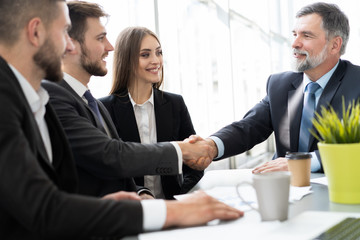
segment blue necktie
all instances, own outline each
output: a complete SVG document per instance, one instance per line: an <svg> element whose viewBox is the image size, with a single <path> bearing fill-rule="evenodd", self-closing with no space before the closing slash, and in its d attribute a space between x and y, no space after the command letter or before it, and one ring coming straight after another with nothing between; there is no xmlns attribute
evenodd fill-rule
<svg viewBox="0 0 360 240"><path fill-rule="evenodd" d="M304 103L301 122L299 138L299 146L298 151L301 152L308 152L309 150L309 146L310 134L309 129L313 128L312 127L312 120L314 116L315 104L315 93L320 87L319 83L314 82L312 82L307 85L307 89L305 92L304 99Z"/></svg>
<svg viewBox="0 0 360 240"><path fill-rule="evenodd" d="M99 111L98 105L96 100L92 95L90 91L91 90L87 90L84 94L84 97L87 99L88 103L88 104L90 108L96 115L98 119L101 123L102 124L103 124L100 112Z"/></svg>

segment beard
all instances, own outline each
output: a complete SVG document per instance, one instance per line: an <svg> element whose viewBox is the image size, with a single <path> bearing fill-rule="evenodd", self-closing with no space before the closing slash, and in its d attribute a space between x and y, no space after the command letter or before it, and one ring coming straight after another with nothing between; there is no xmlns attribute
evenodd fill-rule
<svg viewBox="0 0 360 240"><path fill-rule="evenodd" d="M322 63L324 62L328 55L327 52L327 46L326 44L321 52L321 53L315 56L310 56L308 52L306 51L302 51L295 49L293 51L294 53L301 54L305 54L306 56L307 57L303 60L295 59L295 61L294 63L296 71L301 72L312 69L318 66Z"/></svg>
<svg viewBox="0 0 360 240"><path fill-rule="evenodd" d="M61 81L63 77L63 73L61 67L61 56L57 56L60 55L56 53L55 49L56 49L55 45L51 39L47 38L44 43L40 48L38 52L34 55L33 59L36 65L40 67L45 73L45 77L44 78L50 81L56 82Z"/></svg>
<svg viewBox="0 0 360 240"><path fill-rule="evenodd" d="M95 61L91 61L89 57L88 56L88 49L83 45L85 44L81 44L81 48L82 54L80 60L80 62L82 66L90 75L97 76L105 76L107 73L107 69L102 67L100 62ZM104 54L104 56L102 57L104 57L108 54Z"/></svg>

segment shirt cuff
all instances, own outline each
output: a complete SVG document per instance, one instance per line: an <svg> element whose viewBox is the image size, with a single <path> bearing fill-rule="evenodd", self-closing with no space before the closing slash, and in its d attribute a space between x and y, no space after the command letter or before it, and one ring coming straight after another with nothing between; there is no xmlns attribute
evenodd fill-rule
<svg viewBox="0 0 360 240"><path fill-rule="evenodd" d="M213 140L215 143L217 147L218 153L218 155L214 158L216 159L222 157L224 154L224 146L223 141L219 138L215 136L210 136L209 138Z"/></svg>
<svg viewBox="0 0 360 240"><path fill-rule="evenodd" d="M141 188L141 189L137 191L137 193L139 196L144 193L148 194L149 195L150 195L155 198L154 194L148 189L146 188Z"/></svg>
<svg viewBox="0 0 360 240"><path fill-rule="evenodd" d="M312 157L311 160L311 172L316 172L320 170L320 167L321 169L320 163L315 152L311 152Z"/></svg>
<svg viewBox="0 0 360 240"><path fill-rule="evenodd" d="M182 167L183 163L182 158L182 152L180 146L179 147L178 143L174 142L170 142L175 148L177 153L178 159L178 168L179 172L177 173L182 174Z"/></svg>
<svg viewBox="0 0 360 240"><path fill-rule="evenodd" d="M144 231L153 231L162 229L163 225L165 224L167 211L166 210L166 205L164 200L142 200L141 203L143 211L143 227Z"/></svg>

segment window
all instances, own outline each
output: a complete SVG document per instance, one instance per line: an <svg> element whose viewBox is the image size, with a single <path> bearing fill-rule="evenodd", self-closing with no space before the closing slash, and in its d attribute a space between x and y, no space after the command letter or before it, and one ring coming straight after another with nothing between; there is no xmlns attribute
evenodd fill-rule
<svg viewBox="0 0 360 240"><path fill-rule="evenodd" d="M301 7L315 1L303 0L260 0L248 1L230 0L184 0L180 1L170 0L120 0L116 1L108 0L91 0L100 4L111 16L107 25L109 40L114 43L119 32L127 26L145 26L158 34L162 45L164 56L165 79L164 90L180 94L183 96L190 112L195 129L199 135L206 137L226 125L242 118L247 111L264 97L266 93L265 85L269 74L284 71L291 70L291 53L292 29L296 13ZM360 64L360 15L356 12L360 7L360 1L341 1L329 1L335 3L348 15L351 26L351 34L346 54L341 58L350 60L355 64ZM273 151L273 143L271 139L257 146L248 152L237 156L231 161L220 161L212 164L209 168L250 167L258 163L256 160L270 159ZM107 95L111 87L112 63L112 53L107 59L109 72L105 77L93 77L89 85L93 93L97 98Z"/></svg>

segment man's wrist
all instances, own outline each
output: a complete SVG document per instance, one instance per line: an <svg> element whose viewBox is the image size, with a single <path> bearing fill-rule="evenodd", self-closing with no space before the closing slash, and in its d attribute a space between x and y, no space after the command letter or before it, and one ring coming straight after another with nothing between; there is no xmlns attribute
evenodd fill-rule
<svg viewBox="0 0 360 240"><path fill-rule="evenodd" d="M176 224L179 207L175 205L179 203L179 201L167 201L165 202L166 206L166 218L163 226L163 230L164 228L168 228L172 226L175 226Z"/></svg>
<svg viewBox="0 0 360 240"><path fill-rule="evenodd" d="M140 197L142 194L146 194L152 196L154 199L155 197L152 192L148 189L147 188L143 188L139 190L138 189L137 193Z"/></svg>
<svg viewBox="0 0 360 240"><path fill-rule="evenodd" d="M205 140L211 147L210 157L213 159L217 157L218 153L217 145L216 145L215 141L211 138L206 138Z"/></svg>
<svg viewBox="0 0 360 240"><path fill-rule="evenodd" d="M182 153L183 149L181 147L182 142L177 142L174 141L170 142L174 147L176 151L178 160L178 174L182 174L183 157L183 151Z"/></svg>
<svg viewBox="0 0 360 240"><path fill-rule="evenodd" d="M221 139L215 136L211 136L208 138L206 139L211 139L212 143L215 145L216 153L213 154L215 154L213 159L221 158L224 154L224 145Z"/></svg>

